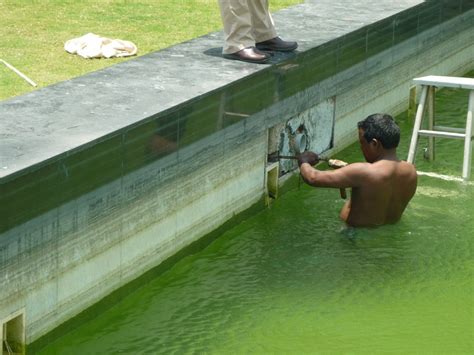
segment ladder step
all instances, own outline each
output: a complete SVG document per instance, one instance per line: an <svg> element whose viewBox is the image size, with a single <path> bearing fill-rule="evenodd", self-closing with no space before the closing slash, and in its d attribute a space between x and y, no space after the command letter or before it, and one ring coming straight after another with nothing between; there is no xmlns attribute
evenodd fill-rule
<svg viewBox="0 0 474 355"><path fill-rule="evenodd" d="M474 90L474 79L472 78L459 77L437 76L430 76L432 75L413 79L413 82L420 85L443 87L461 88L463 89Z"/></svg>
<svg viewBox="0 0 474 355"><path fill-rule="evenodd" d="M442 131L447 132L460 133L465 134L465 128L458 128L442 126L434 126L433 129L435 131Z"/></svg>
<svg viewBox="0 0 474 355"><path fill-rule="evenodd" d="M418 133L421 136L435 137L446 138L465 139L466 134L464 133L457 133L441 131L423 130L419 130Z"/></svg>

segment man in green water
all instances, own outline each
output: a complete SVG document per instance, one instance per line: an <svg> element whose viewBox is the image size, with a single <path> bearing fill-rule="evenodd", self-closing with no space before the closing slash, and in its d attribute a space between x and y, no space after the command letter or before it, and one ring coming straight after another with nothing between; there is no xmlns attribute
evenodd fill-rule
<svg viewBox="0 0 474 355"><path fill-rule="evenodd" d="M361 149L367 162L363 163L354 163L333 171L320 171L311 167L319 161L318 155L312 152L305 152L299 156L298 162L301 174L306 183L315 187L352 188L351 197L342 208L340 216L347 224L357 227L370 227L395 223L399 220L408 203L414 195L417 187L417 174L414 166L397 158L396 150L400 139L400 129L392 117L386 114L376 114L368 116L365 120L358 123L359 139Z"/></svg>

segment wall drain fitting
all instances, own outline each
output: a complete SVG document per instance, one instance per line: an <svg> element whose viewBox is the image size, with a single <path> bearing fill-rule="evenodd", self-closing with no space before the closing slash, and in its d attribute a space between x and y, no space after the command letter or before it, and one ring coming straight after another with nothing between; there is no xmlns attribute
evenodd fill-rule
<svg viewBox="0 0 474 355"><path fill-rule="evenodd" d="M0 342L1 346L0 350L0 355L21 354L25 354L25 320L24 311L19 311L12 314L8 317L0 321Z"/></svg>

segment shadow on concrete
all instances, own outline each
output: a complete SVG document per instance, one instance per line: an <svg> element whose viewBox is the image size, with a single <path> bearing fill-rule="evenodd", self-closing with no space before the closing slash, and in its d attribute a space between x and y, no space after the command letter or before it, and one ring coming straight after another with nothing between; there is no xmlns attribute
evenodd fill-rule
<svg viewBox="0 0 474 355"><path fill-rule="evenodd" d="M267 52L271 54L271 59L265 64L277 64L283 61L294 58L300 53L296 50L297 51L287 52ZM206 55L214 57L219 57L223 59L225 59L222 54L222 51L223 47L213 47L215 48L210 48L202 52Z"/></svg>

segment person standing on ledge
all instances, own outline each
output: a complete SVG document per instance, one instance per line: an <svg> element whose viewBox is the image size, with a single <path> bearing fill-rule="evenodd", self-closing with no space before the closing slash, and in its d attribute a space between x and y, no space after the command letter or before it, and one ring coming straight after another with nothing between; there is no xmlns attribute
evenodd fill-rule
<svg viewBox="0 0 474 355"><path fill-rule="evenodd" d="M351 197L342 208L340 216L347 224L357 227L370 227L396 223L400 218L408 203L414 195L417 187L417 173L413 165L397 158L396 150L400 139L400 129L391 116L386 114L375 114L369 116L358 124L360 146L367 163L353 163L334 171L319 171L311 167L319 161L318 155L312 152L306 152L300 155L298 161L301 174L307 184L317 187L352 188Z"/></svg>
<svg viewBox="0 0 474 355"><path fill-rule="evenodd" d="M285 41L277 36L273 21L268 6L268 0L219 0L221 15L224 27L225 43L223 50L223 56L228 59L238 60L255 63L264 63L268 61L271 55L265 51L277 51L288 52L297 49L297 43Z"/></svg>

